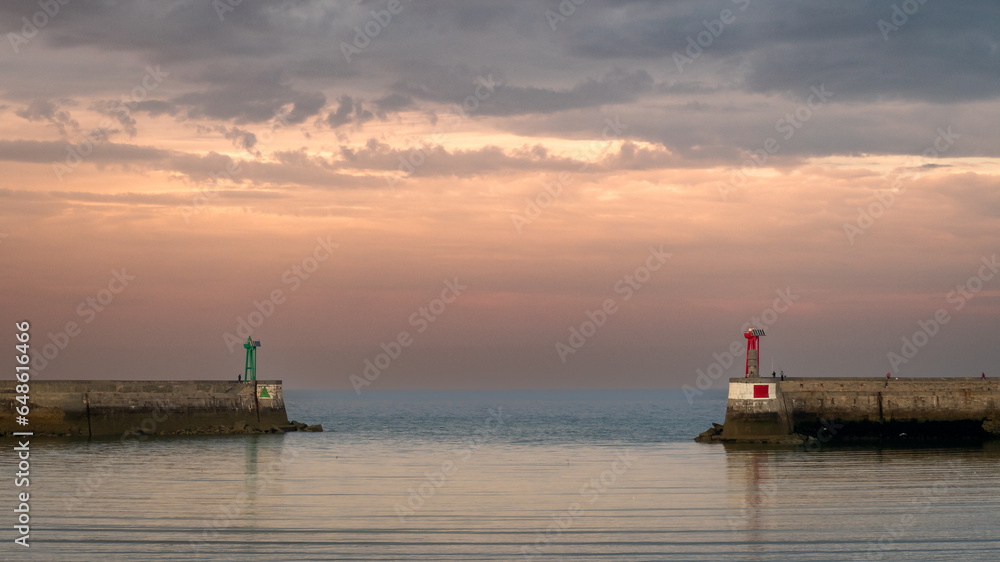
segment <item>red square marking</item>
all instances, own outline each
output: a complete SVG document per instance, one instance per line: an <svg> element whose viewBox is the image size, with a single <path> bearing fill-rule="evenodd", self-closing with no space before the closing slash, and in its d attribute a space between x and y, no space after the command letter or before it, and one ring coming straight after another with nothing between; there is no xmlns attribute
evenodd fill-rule
<svg viewBox="0 0 1000 562"><path fill-rule="evenodd" d="M753 396L755 399L760 398L769 398L769 385L763 384L756 384L752 387L754 392Z"/></svg>

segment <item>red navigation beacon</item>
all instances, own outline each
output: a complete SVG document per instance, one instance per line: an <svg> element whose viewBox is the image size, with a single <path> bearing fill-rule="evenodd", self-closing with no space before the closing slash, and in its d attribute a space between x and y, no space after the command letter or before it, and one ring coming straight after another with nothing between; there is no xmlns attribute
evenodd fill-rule
<svg viewBox="0 0 1000 562"><path fill-rule="evenodd" d="M750 329L743 334L747 340L747 352L745 378L759 377L759 337L765 335L764 329Z"/></svg>

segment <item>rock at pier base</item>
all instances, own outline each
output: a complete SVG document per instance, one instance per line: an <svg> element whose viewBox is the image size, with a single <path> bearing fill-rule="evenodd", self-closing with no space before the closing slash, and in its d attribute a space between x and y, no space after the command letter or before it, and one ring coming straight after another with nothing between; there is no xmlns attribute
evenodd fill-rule
<svg viewBox="0 0 1000 562"><path fill-rule="evenodd" d="M321 424L310 425L292 420L290 423L290 429L286 429L286 431L318 432L322 432L323 429Z"/></svg>
<svg viewBox="0 0 1000 562"><path fill-rule="evenodd" d="M721 436L724 426L713 422L713 427L703 432L693 439L697 442L721 442Z"/></svg>
<svg viewBox="0 0 1000 562"><path fill-rule="evenodd" d="M988 419L983 422L982 427L987 433L1000 436L1000 419Z"/></svg>
<svg viewBox="0 0 1000 562"><path fill-rule="evenodd" d="M298 431L307 432L320 432L324 430L320 424L312 425L292 421L287 425L274 425L258 427L243 421L237 421L231 426L223 426L217 425L183 429L167 432L146 433L141 430L135 430L127 433L132 436L151 435L219 435L248 434L281 434Z"/></svg>
<svg viewBox="0 0 1000 562"><path fill-rule="evenodd" d="M716 423L712 423L713 427L703 432L694 438L694 441L705 443L736 443L759 444L792 445L800 445L808 441L804 436L797 434L766 436L759 436L737 439L725 438L723 435L724 425Z"/></svg>

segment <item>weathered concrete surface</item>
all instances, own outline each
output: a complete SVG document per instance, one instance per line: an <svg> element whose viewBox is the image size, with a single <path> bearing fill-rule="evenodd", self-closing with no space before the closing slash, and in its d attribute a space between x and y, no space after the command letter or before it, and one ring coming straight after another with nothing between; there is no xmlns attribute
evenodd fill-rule
<svg viewBox="0 0 1000 562"><path fill-rule="evenodd" d="M972 440L1000 438L1000 383L997 379L961 378L908 378L887 380L883 378L788 378L784 381L764 377L731 379L724 427L715 442L788 442L788 437L846 441L859 440L921 440L925 439Z"/></svg>
<svg viewBox="0 0 1000 562"><path fill-rule="evenodd" d="M791 435L792 431L786 405L780 385L773 381L767 381L757 378L731 379L725 424L721 436L721 441L757 440L763 438L774 438ZM762 387L766 390L766 397L755 397L755 390ZM756 384L747 384L747 381L757 381Z"/></svg>
<svg viewBox="0 0 1000 562"><path fill-rule="evenodd" d="M33 431L35 435L119 436L126 432L151 434L168 433L219 433L218 428L232 428L240 421L250 430L262 430L289 425L283 401L281 381L259 381L255 384L232 381L46 381L32 380L29 384L29 426L17 425L15 407L22 405L15 401L15 381L0 381L0 436L19 431Z"/></svg>

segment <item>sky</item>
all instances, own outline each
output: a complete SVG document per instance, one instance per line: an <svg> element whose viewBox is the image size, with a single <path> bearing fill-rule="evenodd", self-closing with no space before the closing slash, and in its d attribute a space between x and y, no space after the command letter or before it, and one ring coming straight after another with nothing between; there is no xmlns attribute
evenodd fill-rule
<svg viewBox="0 0 1000 562"><path fill-rule="evenodd" d="M1000 6L987 1L489 1L167 1L56 0L0 4L0 311L13 343L17 322L29 321L35 379L234 379L244 368L243 340L259 340L258 379L282 379L289 388L355 389L716 388L744 373L744 329L761 327L761 370L796 376L1000 376L1000 141Z"/></svg>

